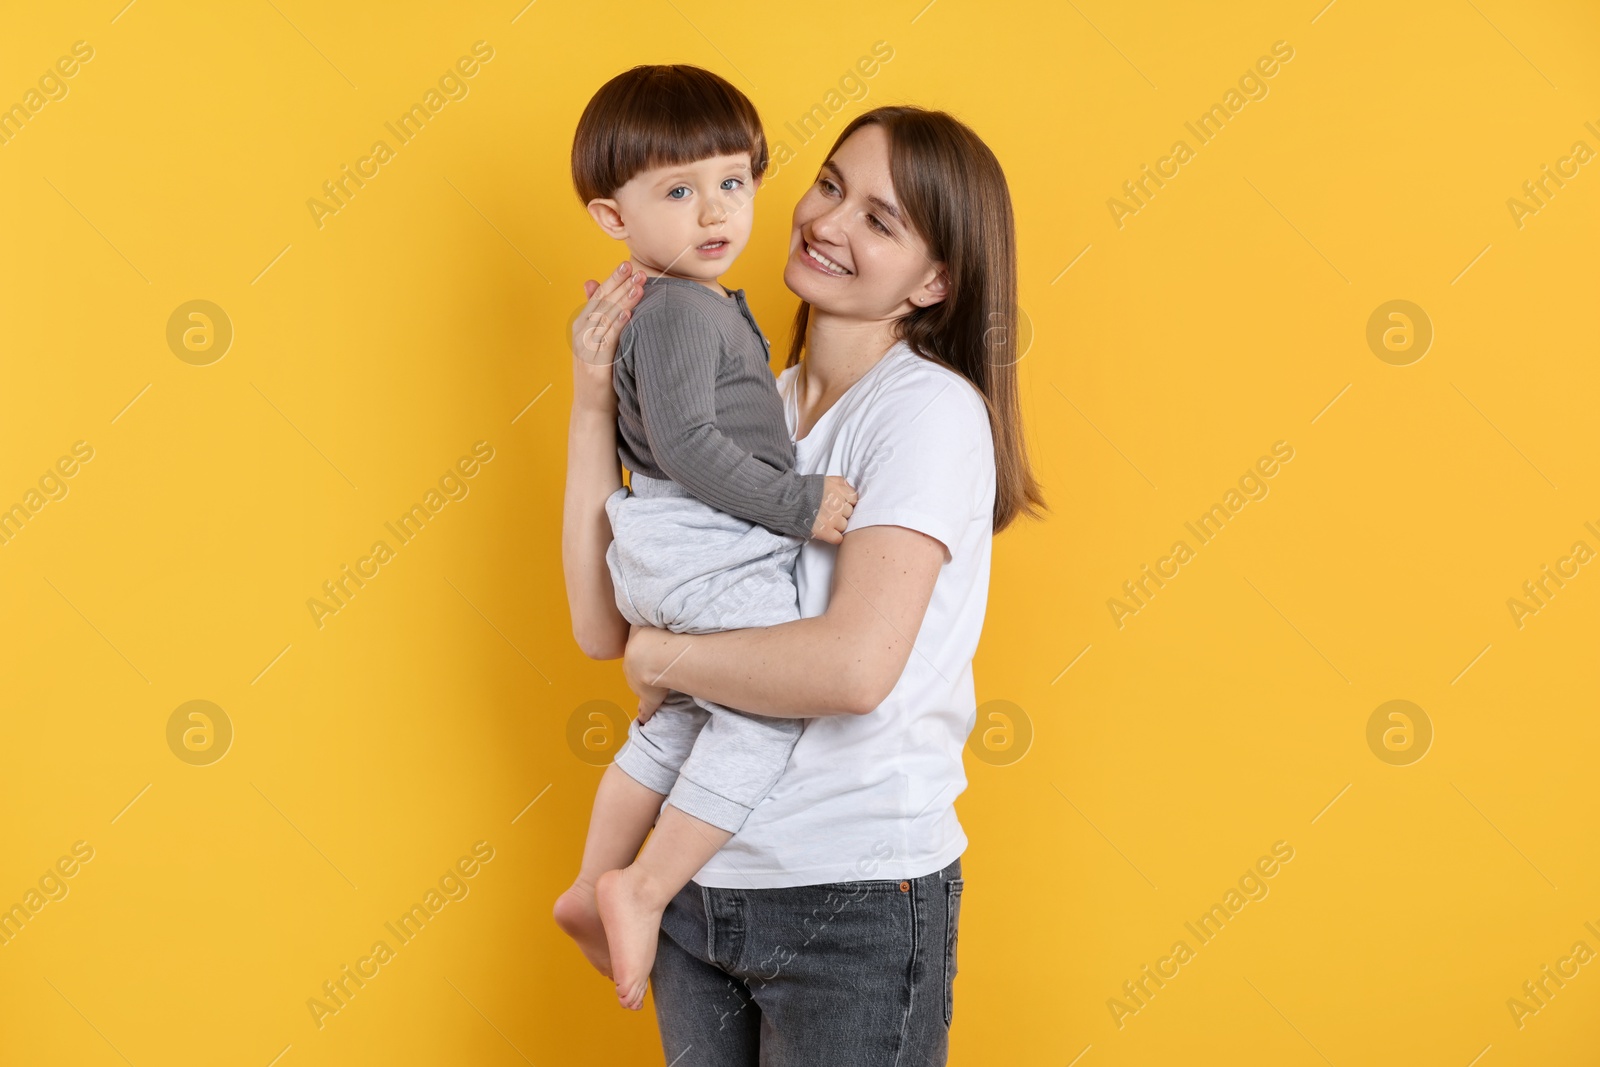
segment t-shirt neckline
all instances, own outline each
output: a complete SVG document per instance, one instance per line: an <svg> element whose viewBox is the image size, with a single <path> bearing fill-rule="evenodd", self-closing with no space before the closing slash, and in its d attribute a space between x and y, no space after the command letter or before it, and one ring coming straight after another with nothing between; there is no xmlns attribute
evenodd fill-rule
<svg viewBox="0 0 1600 1067"><path fill-rule="evenodd" d="M906 342L898 339L875 364L842 393L828 409L821 414L804 437L794 439L797 449L805 446L816 437L817 432L833 413L842 407L845 401L886 363L897 355L898 350L907 347ZM788 402L793 413L796 428L799 420L797 391L798 363L796 373L791 382L791 388L788 392Z"/></svg>

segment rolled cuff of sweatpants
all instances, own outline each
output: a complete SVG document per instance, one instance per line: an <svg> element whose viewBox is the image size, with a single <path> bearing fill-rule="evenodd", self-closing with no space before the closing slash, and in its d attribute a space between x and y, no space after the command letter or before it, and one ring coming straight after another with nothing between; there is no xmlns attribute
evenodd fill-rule
<svg viewBox="0 0 1600 1067"><path fill-rule="evenodd" d="M737 833L753 809L728 799L680 775L671 789L667 802L685 813L730 833Z"/></svg>
<svg viewBox="0 0 1600 1067"><path fill-rule="evenodd" d="M665 795L672 793L679 776L676 768L669 767L652 758L634 737L630 736L619 750L613 761L623 772L651 791Z"/></svg>

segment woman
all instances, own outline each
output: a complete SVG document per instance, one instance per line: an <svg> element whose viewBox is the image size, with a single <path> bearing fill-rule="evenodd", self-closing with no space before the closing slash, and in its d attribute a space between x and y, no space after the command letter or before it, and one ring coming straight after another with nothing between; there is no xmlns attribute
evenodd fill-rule
<svg viewBox="0 0 1600 1067"><path fill-rule="evenodd" d="M778 380L801 473L838 473L860 494L841 545L807 542L796 568L802 619L770 628L697 635L629 627L616 608L604 555L610 536L603 501L620 486L609 358L638 288L625 271L595 289L577 327L563 535L564 566L575 637L591 658L624 657L624 671L646 717L671 688L756 714L809 719L778 784L740 831L673 901L666 913L652 981L666 1059L678 1065L941 1064L947 1055L965 839L953 807L964 786L961 751L976 716L971 668L986 605L992 533L1044 506L1023 443L1011 341L1016 320L1014 226L1005 175L973 131L944 113L889 106L864 113L845 128L794 212L785 282L801 300L786 368Z"/></svg>

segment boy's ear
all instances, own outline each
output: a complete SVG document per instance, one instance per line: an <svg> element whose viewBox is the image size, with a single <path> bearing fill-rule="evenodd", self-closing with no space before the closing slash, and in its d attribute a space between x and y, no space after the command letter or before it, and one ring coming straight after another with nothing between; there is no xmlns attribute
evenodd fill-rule
<svg viewBox="0 0 1600 1067"><path fill-rule="evenodd" d="M628 236L626 226L614 199L604 198L596 198L586 205L589 214L606 234L615 239L624 239Z"/></svg>

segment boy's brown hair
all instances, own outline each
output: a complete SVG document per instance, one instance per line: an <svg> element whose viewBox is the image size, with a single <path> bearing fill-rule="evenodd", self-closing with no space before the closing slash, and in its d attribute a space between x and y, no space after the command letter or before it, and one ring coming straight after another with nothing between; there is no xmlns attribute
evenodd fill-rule
<svg viewBox="0 0 1600 1067"><path fill-rule="evenodd" d="M572 152L572 176L579 198L585 205L596 198L609 198L639 172L656 167L690 163L722 155L750 154L752 179L759 179L768 167L768 149L759 115L747 97L724 79L709 71L689 65L640 65L610 79L590 100L577 125Z"/></svg>

